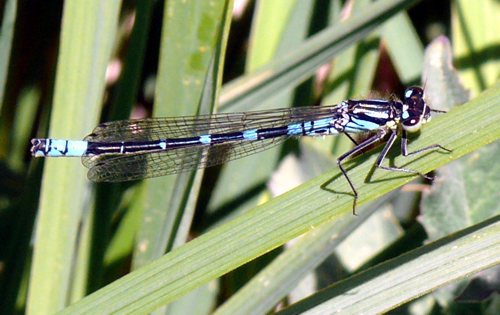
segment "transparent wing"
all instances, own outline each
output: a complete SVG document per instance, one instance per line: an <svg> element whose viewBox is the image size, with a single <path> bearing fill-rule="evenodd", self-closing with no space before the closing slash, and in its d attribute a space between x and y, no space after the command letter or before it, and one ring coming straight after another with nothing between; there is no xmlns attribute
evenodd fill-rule
<svg viewBox="0 0 500 315"><path fill-rule="evenodd" d="M107 122L102 124L95 128L91 134L87 136L84 140L96 142L133 141L144 141L198 136L207 134L232 132L252 129L269 128L281 126L297 122L336 116L336 106L309 106L307 107L301 107L269 110L237 113L224 113L187 117L161 118L153 118L137 120L126 120Z"/></svg>
<svg viewBox="0 0 500 315"><path fill-rule="evenodd" d="M88 178L93 181L102 182L117 182L141 179L168 175L199 168L203 168L221 164L228 161L236 159L267 149L284 141L287 137L282 137L249 142L247 141L227 143L211 146L198 146L186 147L173 150L146 154L128 155L102 156L86 157L87 161L86 166L90 168L88 174Z"/></svg>
<svg viewBox="0 0 500 315"><path fill-rule="evenodd" d="M220 114L189 117L167 118L154 118L139 120L130 120L116 121L104 123L95 128L91 134L84 139L92 142L149 141L197 136L209 134L229 133L238 131L286 126L291 123L318 119L336 116L336 106L320 107L312 106L293 108L237 113ZM288 136L252 141L241 141L208 145L198 145L151 153L116 155L88 156L81 157L83 164L90 169L88 175L89 179L96 181L105 181L114 182L131 180L168 175L198 168L203 168L216 165L256 153L283 142Z"/></svg>

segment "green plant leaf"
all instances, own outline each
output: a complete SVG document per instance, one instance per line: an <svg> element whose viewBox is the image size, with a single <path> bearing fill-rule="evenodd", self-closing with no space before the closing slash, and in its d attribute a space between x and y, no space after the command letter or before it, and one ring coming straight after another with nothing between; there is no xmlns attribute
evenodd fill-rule
<svg viewBox="0 0 500 315"><path fill-rule="evenodd" d="M333 222L327 222L303 235L289 248L275 259L234 295L218 308L214 314L220 315L240 313L249 315L254 314L263 314L268 312L304 278L306 274L323 262L325 258L332 254L335 248L355 229L365 222L381 204L385 202L387 198L382 198L358 216L343 216Z"/></svg>
<svg viewBox="0 0 500 315"><path fill-rule="evenodd" d="M499 189L500 185L500 165L496 161L500 153L500 142L495 142L469 155L442 168L438 172L438 179L432 189L424 194L425 198L422 200L423 212L421 220L431 240L434 240L476 223L480 222L500 212L500 206L498 202L500 195Z"/></svg>
<svg viewBox="0 0 500 315"><path fill-rule="evenodd" d="M287 24L293 9L296 8L297 0L278 0L276 1L258 1L252 25L251 38L247 59L246 66L247 71L252 71L265 64L275 56L276 52L279 48L280 39L286 39L289 38L283 34L287 32L291 35L292 30L303 33L304 31L300 24L297 28ZM304 3L307 7L301 12L306 15L310 10L311 3ZM296 23L301 23L298 19Z"/></svg>
<svg viewBox="0 0 500 315"><path fill-rule="evenodd" d="M381 30L384 45L387 45L387 51L396 70L403 83L407 84L417 82L422 72L423 58L423 45L418 37L417 33L409 18L407 13L403 12L395 16L385 23Z"/></svg>
<svg viewBox="0 0 500 315"><path fill-rule="evenodd" d="M278 313L282 315L289 314L322 314L341 313L352 314L375 313L384 313L406 302L451 282L500 263L500 215L448 237L422 247L347 279L316 294Z"/></svg>
<svg viewBox="0 0 500 315"><path fill-rule="evenodd" d="M495 0L475 1L459 0L452 3L451 20L453 44L453 55L456 59L458 68L461 70L461 76L466 86L470 87L473 95L477 95L481 91L498 82L499 77L500 59L498 56L499 47L498 26L498 21L497 16L500 9L500 3Z"/></svg>
<svg viewBox="0 0 500 315"><path fill-rule="evenodd" d="M3 13L2 23L0 37L0 113L3 105L5 91L8 72L8 68L11 52L13 35L14 35L17 7L17 1L13 0L9 0L4 3L5 5Z"/></svg>
<svg viewBox="0 0 500 315"><path fill-rule="evenodd" d="M105 70L110 58L116 28L120 5L113 1L105 2L95 1L73 2L65 2L64 8L61 40L58 63L53 109L51 114L50 131L49 135L53 137L65 136L79 139L95 126L98 120L105 84ZM45 165L36 233L27 310L27 314L42 313L53 313L65 307L69 298L77 232L82 212L87 206L86 196L90 192L84 180L84 172L78 160L46 160Z"/></svg>
<svg viewBox="0 0 500 315"><path fill-rule="evenodd" d="M228 27L228 14L232 1L221 1L214 5L208 2L186 2L177 0L166 2L164 10L164 20L159 72L154 116L173 116L192 115L211 112L216 100L219 82L222 74L222 64L225 39ZM186 241L196 203L197 192L200 185L202 172L189 173L153 179L147 182L147 201L142 225L138 238L138 245L134 255L134 268L140 267Z"/></svg>

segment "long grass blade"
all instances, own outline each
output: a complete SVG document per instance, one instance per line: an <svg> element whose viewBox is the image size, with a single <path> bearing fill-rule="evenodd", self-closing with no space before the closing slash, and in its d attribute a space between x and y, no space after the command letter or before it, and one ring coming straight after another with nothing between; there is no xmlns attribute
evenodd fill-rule
<svg viewBox="0 0 500 315"><path fill-rule="evenodd" d="M63 16L62 34L58 65L53 110L51 115L50 136L66 135L70 137L80 138L97 123L104 87L105 70L110 57L120 5L116 2L110 1L103 4L99 1L65 2ZM69 298L72 270L78 226L86 203L85 197L89 191L84 179L84 171L78 161L62 161L48 160L45 165L40 202L40 210L36 230L34 253L27 310L27 314L53 313L65 307Z"/></svg>

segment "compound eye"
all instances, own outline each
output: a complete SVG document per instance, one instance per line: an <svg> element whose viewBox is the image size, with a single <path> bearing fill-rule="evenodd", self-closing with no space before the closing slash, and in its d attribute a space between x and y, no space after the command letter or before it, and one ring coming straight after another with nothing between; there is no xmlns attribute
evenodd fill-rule
<svg viewBox="0 0 500 315"><path fill-rule="evenodd" d="M422 88L418 87L410 87L405 90L405 100L406 102L411 101L418 101L421 99L423 99L423 95L424 93Z"/></svg>
<svg viewBox="0 0 500 315"><path fill-rule="evenodd" d="M418 87L408 87L405 92L405 100L401 117L401 121L402 127L406 130L410 132L414 132L419 130L422 124L426 122L428 116L430 118L430 110L426 105L423 96L424 92L422 88Z"/></svg>

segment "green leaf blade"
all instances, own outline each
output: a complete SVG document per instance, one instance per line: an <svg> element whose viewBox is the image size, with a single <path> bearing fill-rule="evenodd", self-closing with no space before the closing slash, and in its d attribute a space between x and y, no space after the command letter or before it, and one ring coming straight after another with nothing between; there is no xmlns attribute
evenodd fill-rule
<svg viewBox="0 0 500 315"><path fill-rule="evenodd" d="M293 314L327 314L339 312L349 314L374 313L383 313L389 311L402 304L432 291L449 283L486 269L500 263L500 217L496 216L482 223L462 231L458 235L454 235L422 247L397 258L370 269L336 285L330 287L313 296L302 301L279 313L280 315Z"/></svg>
<svg viewBox="0 0 500 315"><path fill-rule="evenodd" d="M111 54L119 10L119 3L107 2L103 6L99 1L65 2L63 22L53 109L51 116L51 127L49 135L56 138L62 136L80 139L97 124L105 82L105 70ZM53 313L65 307L70 297L72 262L74 258L77 232L82 212L86 204L85 195L89 192L84 180L84 170L78 160L54 160L46 160L40 200L40 209L34 253L27 309L27 313Z"/></svg>

